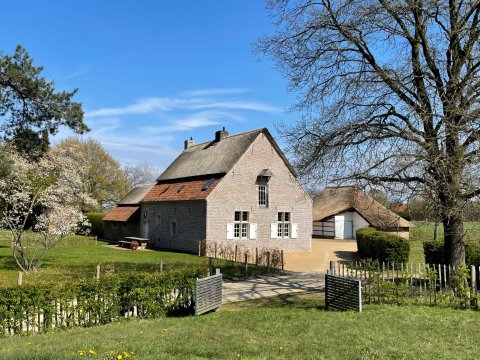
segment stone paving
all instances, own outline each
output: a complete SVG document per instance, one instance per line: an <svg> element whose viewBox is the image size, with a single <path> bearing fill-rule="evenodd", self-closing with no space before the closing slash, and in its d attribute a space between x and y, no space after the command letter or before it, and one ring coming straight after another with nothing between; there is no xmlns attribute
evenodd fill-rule
<svg viewBox="0 0 480 360"><path fill-rule="evenodd" d="M282 275L260 276L238 281L224 281L223 286L223 303L243 301L294 293L305 292L323 291L324 285L324 275L329 265L329 261L342 260L355 260L357 248L355 240L344 240L312 239L312 252L292 253L285 254L285 268L288 273Z"/></svg>
<svg viewBox="0 0 480 360"><path fill-rule="evenodd" d="M324 284L324 275L316 273L291 273L279 275L253 277L245 280L235 281L224 281L223 286L223 303L236 302L263 298L302 292L318 292L323 290Z"/></svg>

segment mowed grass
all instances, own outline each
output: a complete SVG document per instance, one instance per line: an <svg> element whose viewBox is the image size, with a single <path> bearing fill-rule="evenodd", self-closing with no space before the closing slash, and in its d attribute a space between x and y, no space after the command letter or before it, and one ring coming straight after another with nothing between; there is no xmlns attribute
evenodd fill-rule
<svg viewBox="0 0 480 360"><path fill-rule="evenodd" d="M97 353L133 351L136 359L478 359L478 349L480 316L478 312L428 307L365 306L364 313L326 311L320 294L306 296L300 295L267 300L227 305L218 312L196 317L170 317L151 320L133 320L102 326L64 331L42 335L9 337L0 340L1 359L77 359L79 350L93 350Z"/></svg>
<svg viewBox="0 0 480 360"><path fill-rule="evenodd" d="M164 269L180 267L191 265L207 265L207 259L198 256L187 254L164 251L133 251L105 247L108 243L101 241L96 242L93 237L79 236L70 236L54 248L48 251L40 271L34 274L24 275L24 284L36 284L42 282L57 282L94 276L96 271L96 265L100 263L102 271L113 271L117 272L132 271L158 271L162 260L164 264ZM17 284L18 268L13 258L7 232L3 231L0 234L0 286L8 286Z"/></svg>

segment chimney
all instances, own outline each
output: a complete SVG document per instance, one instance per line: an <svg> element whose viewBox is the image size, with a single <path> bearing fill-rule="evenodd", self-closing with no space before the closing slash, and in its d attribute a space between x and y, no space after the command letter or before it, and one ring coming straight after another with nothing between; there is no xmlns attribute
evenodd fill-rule
<svg viewBox="0 0 480 360"><path fill-rule="evenodd" d="M188 149L189 148L194 145L195 145L195 142L192 137L189 139L184 141L184 150Z"/></svg>
<svg viewBox="0 0 480 360"><path fill-rule="evenodd" d="M223 129L215 133L215 142L219 142L223 139L227 137L228 137L229 134L228 131L225 130L225 127L223 127Z"/></svg>

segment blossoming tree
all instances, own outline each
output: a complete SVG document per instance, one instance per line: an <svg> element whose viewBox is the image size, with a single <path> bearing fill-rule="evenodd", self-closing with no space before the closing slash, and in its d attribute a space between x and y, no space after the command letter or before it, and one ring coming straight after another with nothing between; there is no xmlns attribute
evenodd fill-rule
<svg viewBox="0 0 480 360"><path fill-rule="evenodd" d="M88 222L80 210L82 205L94 202L89 196L85 194L80 176L81 170L77 164L61 150L51 150L37 162L30 162L16 153L12 152L13 170L8 177L0 180L0 199L2 214L1 225L10 231L13 256L20 269L26 272L35 271L39 269L47 251L55 246L68 235L89 227Z"/></svg>

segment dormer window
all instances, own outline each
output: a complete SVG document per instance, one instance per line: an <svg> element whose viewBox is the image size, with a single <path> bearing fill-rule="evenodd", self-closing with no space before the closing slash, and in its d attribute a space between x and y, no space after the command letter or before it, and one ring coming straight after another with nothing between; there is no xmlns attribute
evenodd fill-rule
<svg viewBox="0 0 480 360"><path fill-rule="evenodd" d="M211 178L207 180L203 186L201 190L201 191L205 191L212 185L215 180L215 178Z"/></svg>

